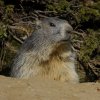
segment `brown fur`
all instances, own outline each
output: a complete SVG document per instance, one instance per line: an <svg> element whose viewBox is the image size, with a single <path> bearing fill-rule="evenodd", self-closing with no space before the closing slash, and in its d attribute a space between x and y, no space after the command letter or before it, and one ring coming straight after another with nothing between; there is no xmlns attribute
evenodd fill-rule
<svg viewBox="0 0 100 100"><path fill-rule="evenodd" d="M45 78L47 78L57 80L59 80L69 82L75 83L76 81L76 83L80 81L79 80L77 74L75 73L75 69L72 68L74 67L70 68L70 66L74 66L74 61L72 61L68 58L70 57L66 58L61 56L63 52L64 54L64 52L68 55L70 55L71 52L67 52L67 53L65 52L69 49L68 48L67 46L69 46L65 44L67 43L61 43L56 46L58 47L55 47L54 51L51 53L50 58L49 60L41 62L40 65L41 69L42 68L40 73L37 75Z"/></svg>

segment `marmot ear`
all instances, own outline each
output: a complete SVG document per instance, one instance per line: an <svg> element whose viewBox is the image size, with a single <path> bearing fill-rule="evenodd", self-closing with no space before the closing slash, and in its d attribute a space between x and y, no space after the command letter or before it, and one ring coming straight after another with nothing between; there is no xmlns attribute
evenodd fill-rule
<svg viewBox="0 0 100 100"><path fill-rule="evenodd" d="M36 26L37 26L41 24L41 21L38 19L35 20Z"/></svg>
<svg viewBox="0 0 100 100"><path fill-rule="evenodd" d="M49 18L45 16L37 16L39 17L35 19L36 25L36 26L40 26L41 24L42 22L41 21L45 18ZM38 27L40 28L42 27Z"/></svg>

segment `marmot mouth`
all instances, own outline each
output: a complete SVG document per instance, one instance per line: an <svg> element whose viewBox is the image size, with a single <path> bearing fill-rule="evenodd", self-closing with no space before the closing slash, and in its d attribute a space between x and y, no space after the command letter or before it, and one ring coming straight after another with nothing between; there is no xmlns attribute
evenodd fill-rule
<svg viewBox="0 0 100 100"><path fill-rule="evenodd" d="M61 40L61 42L69 42L69 39L63 39L65 40Z"/></svg>

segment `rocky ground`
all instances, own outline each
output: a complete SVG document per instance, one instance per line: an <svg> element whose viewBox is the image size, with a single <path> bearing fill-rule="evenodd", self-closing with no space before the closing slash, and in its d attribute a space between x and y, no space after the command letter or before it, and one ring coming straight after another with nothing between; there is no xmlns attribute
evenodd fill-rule
<svg viewBox="0 0 100 100"><path fill-rule="evenodd" d="M0 76L0 100L100 100L100 83L87 83L73 84L65 83L57 81L46 80L38 79L33 79L35 80L32 79L26 80L5 77L4 76Z"/></svg>

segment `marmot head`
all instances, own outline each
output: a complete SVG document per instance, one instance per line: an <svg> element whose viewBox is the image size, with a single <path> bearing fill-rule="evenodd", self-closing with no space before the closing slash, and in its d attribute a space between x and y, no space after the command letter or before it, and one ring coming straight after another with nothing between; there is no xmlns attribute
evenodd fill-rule
<svg viewBox="0 0 100 100"><path fill-rule="evenodd" d="M49 17L42 19L43 20L39 20L35 23L37 24L37 29L38 33L42 33L40 34L44 35L44 37L48 39L48 38L52 40L50 41L53 41L57 42L65 40L69 40L70 36L70 33L73 29L69 23L65 20L63 20L58 18L52 17L47 18Z"/></svg>

